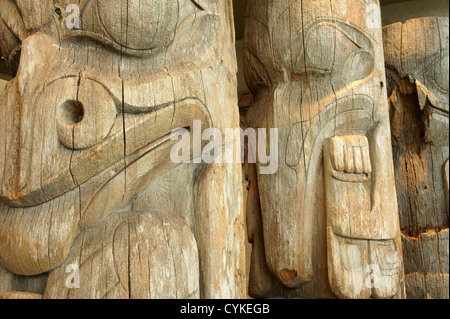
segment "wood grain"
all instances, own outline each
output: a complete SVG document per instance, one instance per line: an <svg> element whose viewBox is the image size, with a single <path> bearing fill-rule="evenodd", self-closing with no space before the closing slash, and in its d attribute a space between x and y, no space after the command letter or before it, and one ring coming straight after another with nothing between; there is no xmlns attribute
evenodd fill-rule
<svg viewBox="0 0 450 319"><path fill-rule="evenodd" d="M248 4L244 45L244 66L247 83L256 101L245 113L248 127L267 128L279 128L279 168L276 174L255 176L249 165L249 192L247 212L253 249L249 292L256 297L350 298L404 298L401 239L395 188L383 52L379 1L255 1ZM373 269L378 270L377 286L370 283Z"/></svg>
<svg viewBox="0 0 450 319"><path fill-rule="evenodd" d="M156 298L240 298L245 296L245 263L242 173L239 165L208 166L204 163L179 165L171 161L170 152L176 141L170 140L171 132L179 128L192 129L194 121L200 121L203 129L214 127L222 131L239 126L236 85L236 60L231 0L109 1L18 1L2 0L0 18L0 49L14 77L0 97L0 293L9 298L32 296L25 293L35 292L46 298ZM66 269L79 269L80 288L75 288L66 282L70 275ZM79 18L79 27L74 23Z"/></svg>
<svg viewBox="0 0 450 319"><path fill-rule="evenodd" d="M449 18L429 18L411 19L404 24L398 23L383 28L386 65L387 70L395 172L405 260L406 286L408 298L449 298L448 275L448 229L449 225L448 202L449 118L449 88L448 84L449 60L448 30Z"/></svg>

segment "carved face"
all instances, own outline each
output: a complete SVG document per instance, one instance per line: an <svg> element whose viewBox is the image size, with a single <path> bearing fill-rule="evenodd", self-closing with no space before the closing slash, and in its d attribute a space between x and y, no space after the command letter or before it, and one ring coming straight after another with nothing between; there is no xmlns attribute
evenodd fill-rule
<svg viewBox="0 0 450 319"><path fill-rule="evenodd" d="M390 145L387 108L382 57L381 28L379 8L375 2L365 1L327 1L252 1L249 7L245 52L246 77L251 89L255 94L255 105L247 112L247 118L251 126L267 128L279 127L279 169L277 174L258 177L265 250L267 265L274 278L288 288L299 288L319 277L326 278L326 274L317 265L326 263L327 227L343 237L365 239L394 239L398 233L398 216L396 210L395 189L390 180L393 175L389 149L383 150L377 147L384 143ZM326 139L342 135L364 135L369 141L358 146L371 148L365 155L370 156L374 170L368 202L369 210L381 205L381 210L373 214L365 214L357 208L365 208L362 203L348 209L344 224L326 215L326 198L330 197L325 194L322 151ZM353 162L354 156L348 153L349 163L344 173L353 173L358 164ZM353 224L358 219L363 223L364 227ZM391 226L385 228L380 227L380 223ZM355 145L347 145L352 152Z"/></svg>
<svg viewBox="0 0 450 319"><path fill-rule="evenodd" d="M168 140L173 129L192 126L193 120L201 120L205 128L211 125L213 110L206 105L202 70L219 66L219 62L213 59L214 51L222 47L219 12L221 4L215 1L170 0L166 1L119 1L87 0L74 7L69 0L45 1L17 1L8 3L5 16L1 15L0 26L5 36L2 40L2 50L16 74L0 98L0 182L0 262L0 266L24 275L33 275L51 270L66 257L73 240L80 228L94 226L113 212L128 205L152 178L174 168L168 157L172 143ZM45 239L34 233L33 228L49 229ZM15 70L13 61L17 60L20 51L20 66Z"/></svg>

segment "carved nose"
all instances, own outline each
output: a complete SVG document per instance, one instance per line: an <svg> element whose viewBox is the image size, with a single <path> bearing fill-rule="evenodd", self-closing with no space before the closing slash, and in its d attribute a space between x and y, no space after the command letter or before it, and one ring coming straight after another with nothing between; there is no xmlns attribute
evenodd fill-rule
<svg viewBox="0 0 450 319"><path fill-rule="evenodd" d="M78 89L77 96L70 99L63 100L60 104L57 113L56 124L57 122L57 132L59 140L64 146L70 149L77 150L85 149L93 146L104 140L109 134L115 122L117 114L117 109L113 99L105 88L97 82L87 79L81 79Z"/></svg>
<svg viewBox="0 0 450 319"><path fill-rule="evenodd" d="M268 266L275 278L286 287L294 289L299 288L312 281L311 260L306 260L305 253L302 253L300 249L293 249L290 247L285 247L283 252L278 256L279 260L268 260Z"/></svg>
<svg viewBox="0 0 450 319"><path fill-rule="evenodd" d="M311 281L313 274L312 262L311 221L306 212L303 194L304 194L302 179L297 177L297 173L281 160L278 173L271 175L260 175L258 180L260 192L269 195L261 199L262 219L266 260L268 268L276 279L287 288L299 288ZM283 185L282 196L278 196L282 192L273 192L273 185ZM281 146L280 155L286 153ZM281 182L287 180L288 182Z"/></svg>

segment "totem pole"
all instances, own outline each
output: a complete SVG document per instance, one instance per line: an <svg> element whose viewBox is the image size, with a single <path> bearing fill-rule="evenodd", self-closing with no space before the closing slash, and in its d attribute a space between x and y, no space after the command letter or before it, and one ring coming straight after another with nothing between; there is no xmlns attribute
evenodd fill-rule
<svg viewBox="0 0 450 319"><path fill-rule="evenodd" d="M192 133L193 121L200 121L202 129L239 127L236 86L236 64L231 0L108 1L104 0L10 1L1 1L0 42L2 53L15 77L8 84L0 99L0 292L6 298L245 298L244 223L240 164L173 163L170 153L177 141L171 138L174 130L179 129Z"/></svg>
<svg viewBox="0 0 450 319"><path fill-rule="evenodd" d="M448 187L449 175L448 169L449 153L449 18L430 18L411 19L404 24L398 23L383 28L390 111L395 174L403 247L406 292L408 298L418 298L449 299L449 224L448 205L449 191Z"/></svg>
<svg viewBox="0 0 450 319"><path fill-rule="evenodd" d="M251 0L248 7L244 47L244 63L247 82L256 101L245 114L250 127L279 128L279 169L274 175L258 175L257 164L248 164L246 174L249 181L247 212L249 240L253 245L249 292L253 297L356 298L404 298L401 238L394 177L385 74L379 1L321 0L310 1L264 0Z"/></svg>

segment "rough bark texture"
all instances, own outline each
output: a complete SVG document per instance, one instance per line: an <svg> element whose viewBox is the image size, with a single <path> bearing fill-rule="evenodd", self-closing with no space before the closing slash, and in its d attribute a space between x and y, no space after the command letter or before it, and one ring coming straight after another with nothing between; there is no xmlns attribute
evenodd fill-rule
<svg viewBox="0 0 450 319"><path fill-rule="evenodd" d="M249 127L279 128L279 169L275 175L258 174L259 165L247 165L247 175L250 184L247 206L248 234L253 246L249 292L254 297L358 298L404 298L401 238L396 197L383 57L382 36L379 1L316 0L318 1L252 0L248 6L244 47L244 65L248 84L256 100L246 113L246 120Z"/></svg>
<svg viewBox="0 0 450 319"><path fill-rule="evenodd" d="M412 298L449 298L449 231L448 198L449 122L449 18L422 18L408 21L404 24L399 23L384 27L384 41L389 93L394 158L399 209L404 251L407 297Z"/></svg>
<svg viewBox="0 0 450 319"><path fill-rule="evenodd" d="M236 87L236 69L231 0L108 1L102 0L59 1L0 0L0 48L14 76L0 97L0 292L7 298L28 296L17 292L36 293L48 298L245 298L244 223L240 165L174 164L169 153L176 142L169 139L172 131L178 128L192 129L194 120L200 120L203 128L214 127L222 130L239 126ZM67 285L68 271L73 266L79 268L80 289Z"/></svg>

